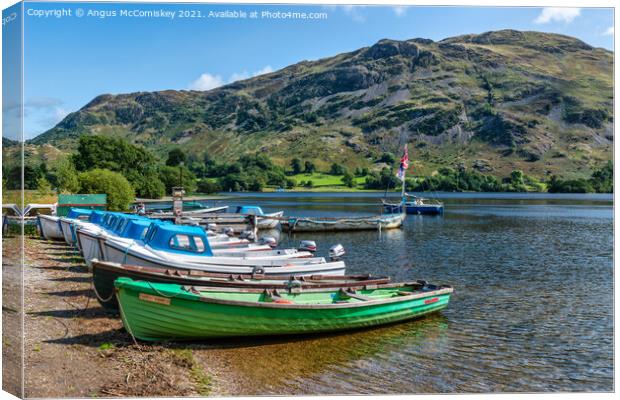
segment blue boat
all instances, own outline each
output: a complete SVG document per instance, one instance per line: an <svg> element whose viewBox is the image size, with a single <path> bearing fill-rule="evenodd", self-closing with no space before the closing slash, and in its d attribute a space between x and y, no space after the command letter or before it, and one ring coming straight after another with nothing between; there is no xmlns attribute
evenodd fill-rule
<svg viewBox="0 0 620 400"><path fill-rule="evenodd" d="M383 205L385 212L394 213L400 213L404 203L406 214L415 215L436 215L443 214L443 210L444 206L442 202L432 199L428 199L410 195L406 195L406 197L401 203L389 203L383 200Z"/></svg>

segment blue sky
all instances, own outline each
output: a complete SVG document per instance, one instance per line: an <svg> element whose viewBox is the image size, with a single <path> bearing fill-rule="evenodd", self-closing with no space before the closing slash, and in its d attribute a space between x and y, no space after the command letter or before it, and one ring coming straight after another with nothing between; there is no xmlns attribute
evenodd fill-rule
<svg viewBox="0 0 620 400"><path fill-rule="evenodd" d="M456 35L508 28L561 33L577 37L594 46L613 49L613 9L565 9L517 8L302 6L280 5L271 6L249 5L186 5L62 3L25 3L25 13L38 14L25 16L25 138L31 138L51 128L68 113L77 110L99 94L172 89L207 89L242 78L278 69L303 60L312 60L371 45L382 38L403 39L422 37L437 40ZM234 18L178 18L179 10L198 11L205 16L211 11L278 11L319 12L327 14L327 18L319 20L293 20ZM144 18L120 16L121 10L153 10L175 11L175 18ZM117 16L104 18L88 15L89 10L104 12L116 11ZM71 16L54 17L49 11L62 9L71 10ZM86 14L81 17L76 16L78 7Z"/></svg>

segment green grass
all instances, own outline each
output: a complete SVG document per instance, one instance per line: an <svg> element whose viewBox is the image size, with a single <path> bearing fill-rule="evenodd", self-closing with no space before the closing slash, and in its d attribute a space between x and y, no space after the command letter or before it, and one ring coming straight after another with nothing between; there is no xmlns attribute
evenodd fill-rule
<svg viewBox="0 0 620 400"><path fill-rule="evenodd" d="M306 182L311 179L314 188L327 187L346 187L342 182L343 175L332 175L324 173L318 172L314 172L316 173L308 174L304 173L290 176L289 178L295 180L296 186L300 186L301 182ZM365 181L365 177L355 177L354 179L358 186L362 185ZM356 188L348 188L347 189L353 190Z"/></svg>

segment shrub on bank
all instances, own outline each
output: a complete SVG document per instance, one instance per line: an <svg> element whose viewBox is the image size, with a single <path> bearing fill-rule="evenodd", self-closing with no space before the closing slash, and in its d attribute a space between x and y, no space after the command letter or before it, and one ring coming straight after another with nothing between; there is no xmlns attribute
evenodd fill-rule
<svg viewBox="0 0 620 400"><path fill-rule="evenodd" d="M81 193L88 194L98 194L105 193L107 196L108 209L112 211L123 211L128 209L130 204L135 200L135 193L133 188L129 182L122 174L104 169L94 169L89 171L80 173L78 179Z"/></svg>

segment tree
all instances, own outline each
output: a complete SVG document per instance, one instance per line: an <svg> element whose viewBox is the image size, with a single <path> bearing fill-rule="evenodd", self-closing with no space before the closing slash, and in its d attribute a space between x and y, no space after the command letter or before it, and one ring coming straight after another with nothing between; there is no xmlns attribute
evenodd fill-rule
<svg viewBox="0 0 620 400"><path fill-rule="evenodd" d="M126 178L120 173L104 169L94 169L89 171L80 173L78 177L80 188L80 192L87 194L96 194L105 193L107 196L107 205L109 210L118 211L122 211L127 210L129 206L135 199L135 192L133 188Z"/></svg>
<svg viewBox="0 0 620 400"><path fill-rule="evenodd" d="M171 194L173 187L183 186L187 194L188 193L193 193L196 189L196 176L185 166L181 167L161 166L159 169L159 177L165 188L166 194Z"/></svg>
<svg viewBox="0 0 620 400"><path fill-rule="evenodd" d="M187 161L187 157L183 150L177 147L178 148L174 148L168 152L168 157L166 163L167 166L177 166Z"/></svg>
<svg viewBox="0 0 620 400"><path fill-rule="evenodd" d="M313 173L316 169L316 168L315 164L311 161L306 161L304 165L305 167L304 172L309 174Z"/></svg>
<svg viewBox="0 0 620 400"><path fill-rule="evenodd" d="M359 177L363 177L367 175L368 175L369 171L368 168L364 167L357 167L355 170L355 176Z"/></svg>
<svg viewBox="0 0 620 400"><path fill-rule="evenodd" d="M394 154L389 152L384 152L379 159L378 162L383 162L389 165L390 165L394 164L395 160L396 160Z"/></svg>
<svg viewBox="0 0 620 400"><path fill-rule="evenodd" d="M57 163L56 168L56 174L57 188L58 192L78 193L80 186L78 178L78 174L72 161L68 158L63 158Z"/></svg>
<svg viewBox="0 0 620 400"><path fill-rule="evenodd" d="M118 172L125 176L132 185L140 197L153 197L158 191L159 184L155 183L155 191L151 185L145 185L144 182L154 178L156 169L156 161L154 155L143 147L134 145L121 138L96 135L80 137L76 154L72 158L77 171L85 171L98 168Z"/></svg>
<svg viewBox="0 0 620 400"><path fill-rule="evenodd" d="M342 178L342 180L343 184L350 188L354 188L356 186L354 178L354 176L348 172L346 172Z"/></svg>
<svg viewBox="0 0 620 400"><path fill-rule="evenodd" d="M296 174L300 174L302 171L302 161L298 158L292 158L290 166L291 164L292 173L296 175Z"/></svg>
<svg viewBox="0 0 620 400"><path fill-rule="evenodd" d="M600 169L594 171L590 179L590 183L593 188L596 192L603 193L613 193L613 163L609 160L606 165Z"/></svg>
<svg viewBox="0 0 620 400"><path fill-rule="evenodd" d="M198 192L207 194L216 193L222 191L220 184L207 179L203 179L198 182L197 189Z"/></svg>
<svg viewBox="0 0 620 400"><path fill-rule="evenodd" d="M41 177L38 181L37 186L37 191L39 196L43 197L48 195L52 193L52 188L50 184L45 177Z"/></svg>
<svg viewBox="0 0 620 400"><path fill-rule="evenodd" d="M336 163L333 163L330 168L330 174L333 175L343 175L347 172L345 167L340 164Z"/></svg>
<svg viewBox="0 0 620 400"><path fill-rule="evenodd" d="M314 185L312 180L307 180L309 181L305 182L304 186L307 188L312 188Z"/></svg>

